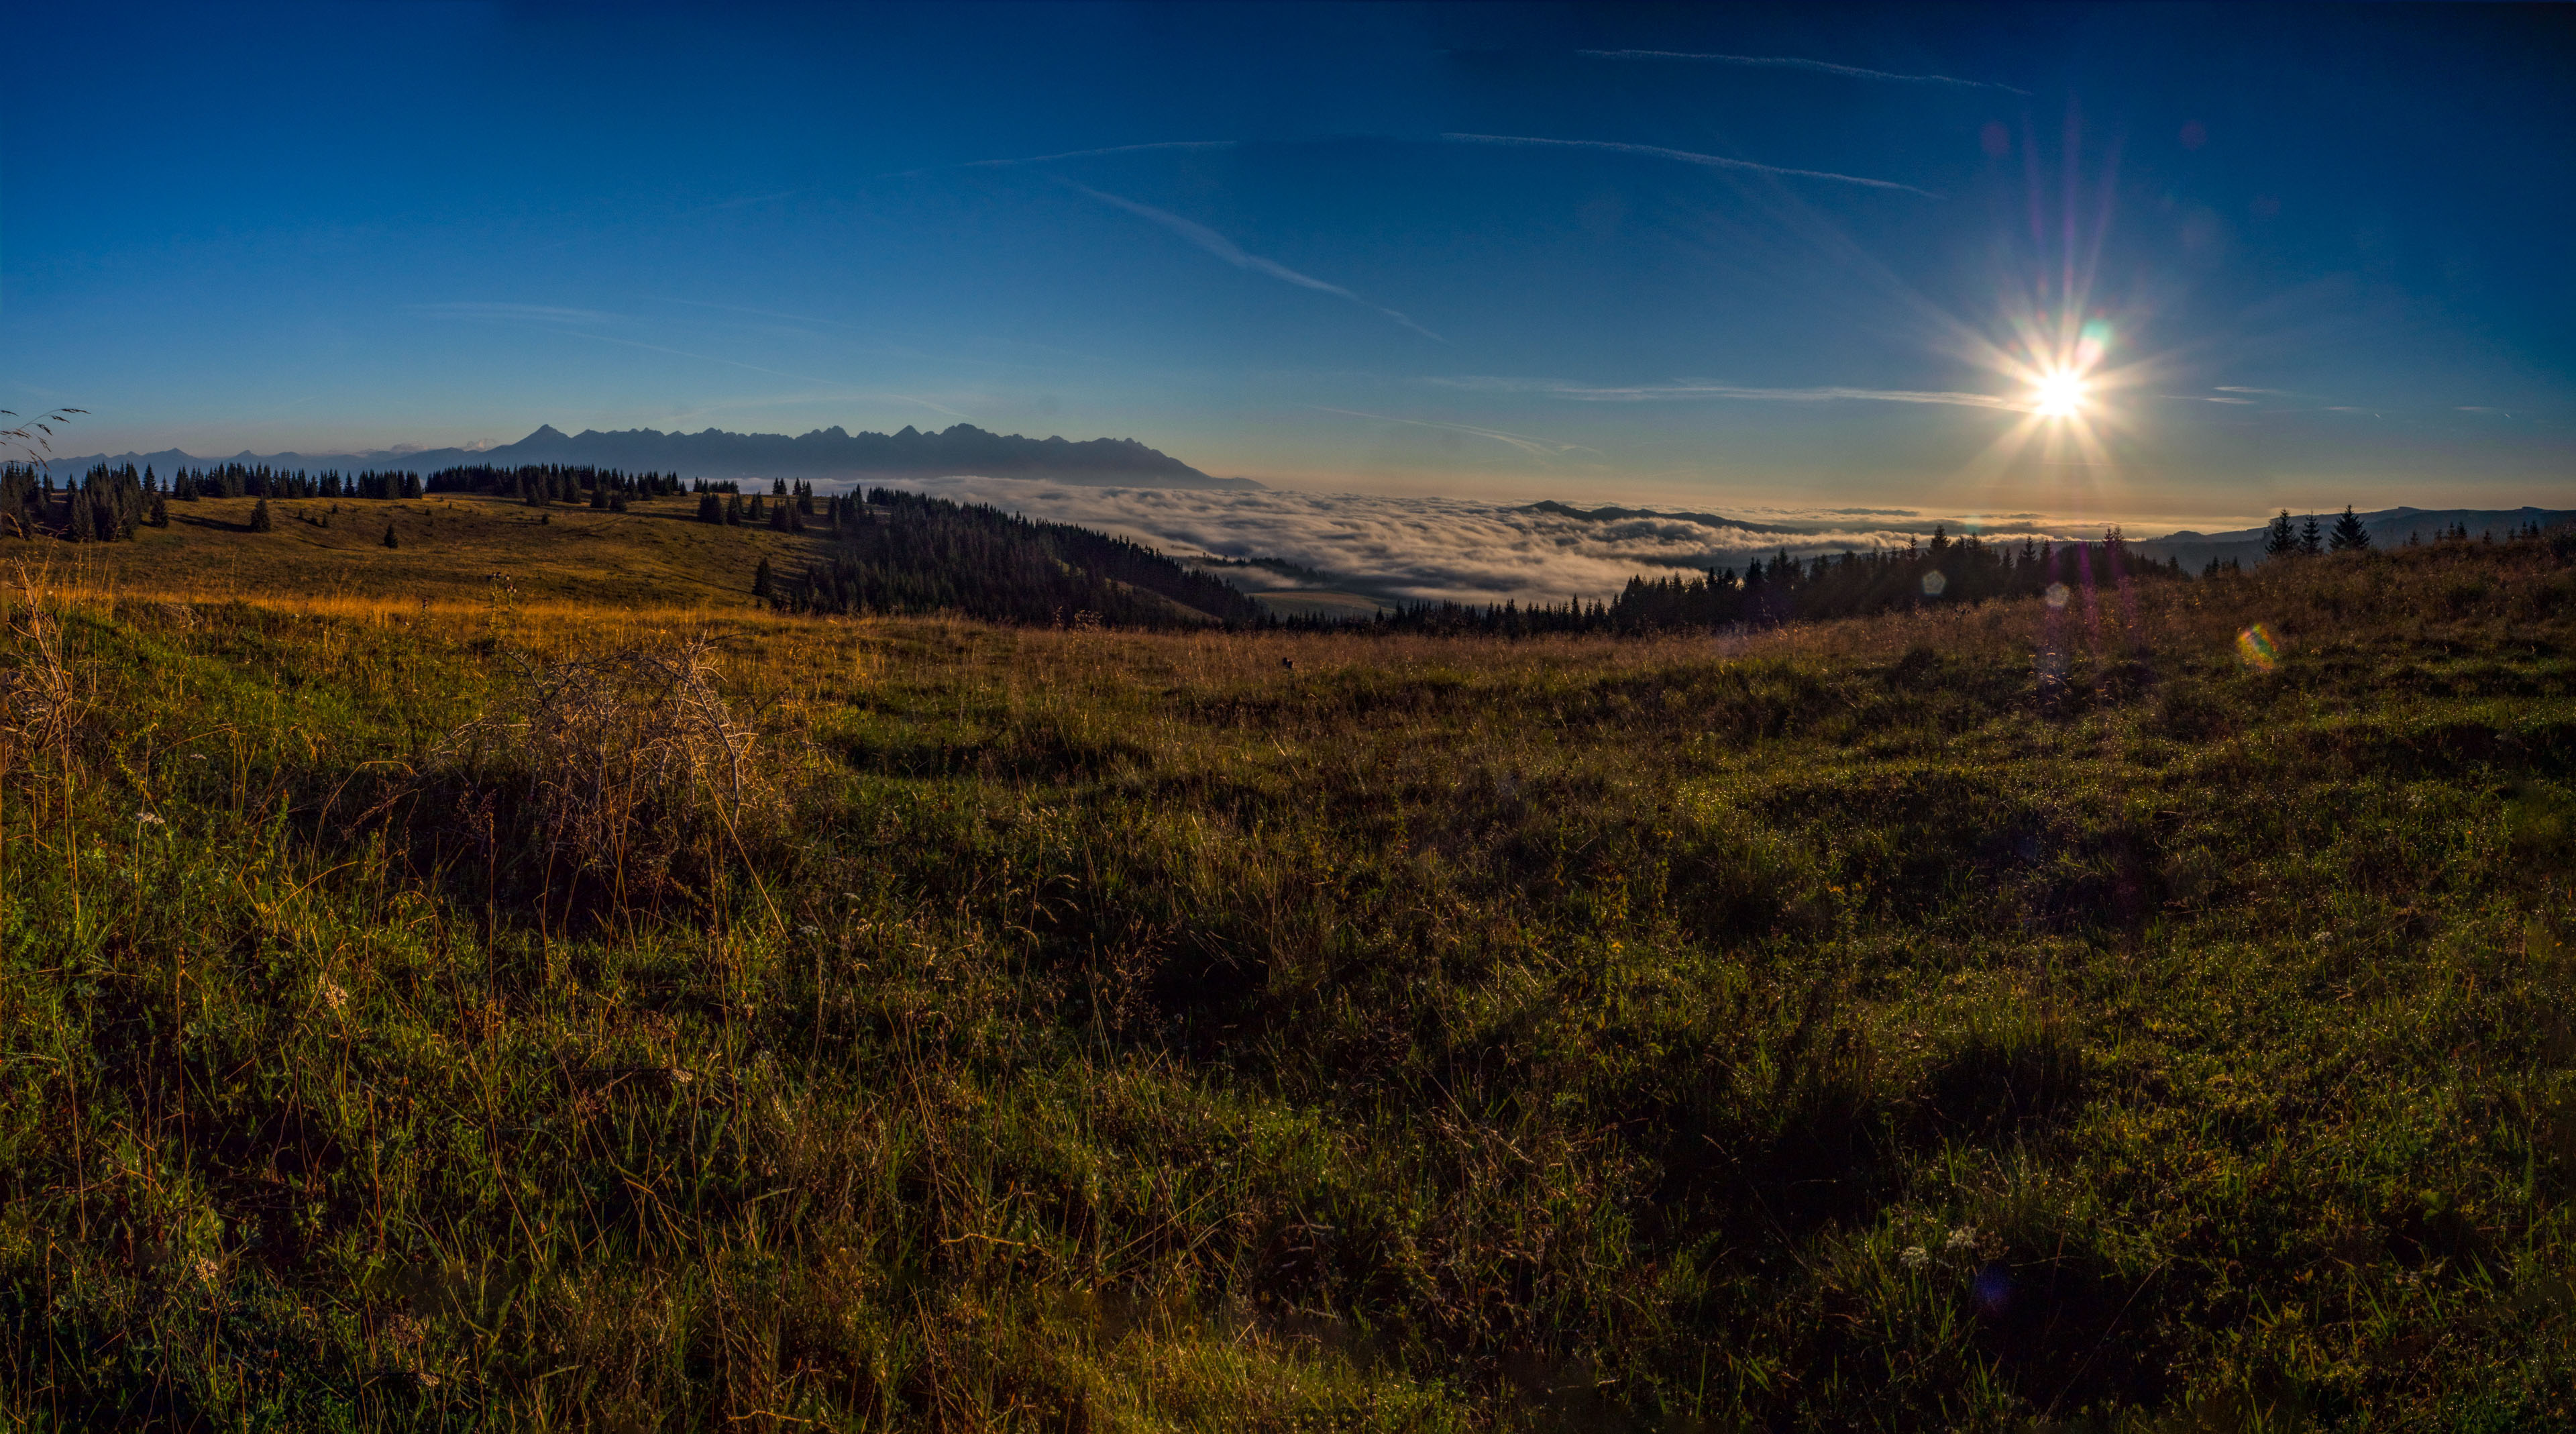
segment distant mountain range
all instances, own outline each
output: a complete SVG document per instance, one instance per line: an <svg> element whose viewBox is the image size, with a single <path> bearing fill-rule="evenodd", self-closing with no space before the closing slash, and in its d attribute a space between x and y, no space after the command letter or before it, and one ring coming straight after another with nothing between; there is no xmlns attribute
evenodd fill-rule
<svg viewBox="0 0 2576 1434"><path fill-rule="evenodd" d="M941 432L849 433L838 426L797 435L738 434L710 428L694 434L643 429L567 435L547 424L516 443L481 449L378 450L363 453L196 456L174 449L153 453L100 454L56 460L57 470L77 474L96 464L202 467L233 462L303 470L402 469L426 473L457 465L585 465L723 479L858 479L963 476L1039 479L1091 486L1253 490L1264 486L1252 479L1215 477L1132 439L1070 440L995 434L961 422Z"/></svg>
<svg viewBox="0 0 2576 1434"><path fill-rule="evenodd" d="M2545 527L2576 520L2576 510L2551 510L2528 506L2509 510L2458 509L2430 510L2402 507L2358 514L2376 547L2399 546L2415 535L2430 542L2457 524L2475 537L2491 532L2499 536L2535 521ZM2213 558L2250 564L2262 559L2266 530L2259 527L2215 533L2181 530L2155 539L2131 537L2132 547L2159 562L2171 556L2195 573ZM1821 523L1769 524L1748 522L1707 513L1608 507L1587 510L1549 499L1519 509L1590 521L1649 519L1687 522L1729 533L1811 535L1823 529ZM1876 519L1870 526L1889 532L1929 534L1937 520L1923 516ZM2016 524L1988 536L2017 542L2023 533L2065 531L2068 526L2035 521ZM1943 521L1956 532L1983 531L1953 519ZM2321 528L2330 527L2337 514L2316 514Z"/></svg>
<svg viewBox="0 0 2576 1434"><path fill-rule="evenodd" d="M2403 507L2358 514L2375 547L2402 546L2414 535L2429 543L2455 525L2464 526L2473 538L2492 532L2500 539L2513 528L2538 521L2545 528L2576 519L2576 510L2551 510L2528 506L2510 510L2447 509L2427 510ZM2251 565L2262 560L2266 533L2261 527L2209 534L2184 529L2159 538L2135 541L2134 548L2157 560L2178 558L2187 570L2197 572L2212 558ZM2331 528L2339 513L2316 514L2321 530ZM2299 514L2294 520L2303 524L2307 515Z"/></svg>
<svg viewBox="0 0 2576 1434"><path fill-rule="evenodd" d="M1690 512L1671 512L1610 506L1587 510L1553 500L1543 500L1525 506L1518 511L1543 513L1591 521L1614 521L1646 518L1685 521L1708 527L1767 534L1794 534L1810 531L1801 527L1749 522L1706 513Z"/></svg>

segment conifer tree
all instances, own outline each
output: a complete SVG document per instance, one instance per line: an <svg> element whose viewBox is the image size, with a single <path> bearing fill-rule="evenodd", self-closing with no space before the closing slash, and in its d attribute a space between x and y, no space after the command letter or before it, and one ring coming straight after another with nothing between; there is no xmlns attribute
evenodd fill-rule
<svg viewBox="0 0 2576 1434"><path fill-rule="evenodd" d="M2284 508L2267 527L2264 550L2266 556L2281 556L2297 551L2297 540L2289 513Z"/></svg>
<svg viewBox="0 0 2576 1434"><path fill-rule="evenodd" d="M250 520L250 532L271 532L273 525L267 500L264 496L257 502Z"/></svg>
<svg viewBox="0 0 2576 1434"><path fill-rule="evenodd" d="M68 526L65 536L67 541L78 543L92 541L98 537L92 506L87 494L75 491L70 494L70 509Z"/></svg>
<svg viewBox="0 0 2576 1434"><path fill-rule="evenodd" d="M2322 552L2324 548L2321 527L2315 516L2311 513L2300 530L2299 551L2305 555L2314 555Z"/></svg>
<svg viewBox="0 0 2576 1434"><path fill-rule="evenodd" d="M2370 534L2348 504L2342 515L2334 524L2329 539L2330 550L2338 552L2367 550L2371 544Z"/></svg>
<svg viewBox="0 0 2576 1434"><path fill-rule="evenodd" d="M762 555L756 567L751 590L754 596L764 598L771 597L773 585L773 575L771 561L767 555Z"/></svg>
<svg viewBox="0 0 2576 1434"><path fill-rule="evenodd" d="M170 520L167 505L166 494L155 493L152 500L148 522L150 526L157 528L168 528Z"/></svg>
<svg viewBox="0 0 2576 1434"><path fill-rule="evenodd" d="M382 539L382 546L388 549L396 549L400 546L398 538L393 524L389 520Z"/></svg>

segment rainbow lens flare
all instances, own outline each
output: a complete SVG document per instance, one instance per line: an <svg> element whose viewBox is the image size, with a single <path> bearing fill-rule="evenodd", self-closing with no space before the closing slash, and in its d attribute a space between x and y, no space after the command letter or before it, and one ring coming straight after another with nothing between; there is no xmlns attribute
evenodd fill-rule
<svg viewBox="0 0 2576 1434"><path fill-rule="evenodd" d="M2258 622L2241 632L2236 639L2239 656L2248 668L2262 672L2270 672L2278 666L2279 651L2276 641L2265 625Z"/></svg>

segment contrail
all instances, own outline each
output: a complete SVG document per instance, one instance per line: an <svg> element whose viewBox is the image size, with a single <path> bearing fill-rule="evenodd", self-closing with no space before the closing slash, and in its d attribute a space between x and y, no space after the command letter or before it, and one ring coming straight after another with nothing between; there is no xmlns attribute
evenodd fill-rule
<svg viewBox="0 0 2576 1434"><path fill-rule="evenodd" d="M1450 142L1587 149L1636 154L1713 168L1817 179L1914 194L1936 200L1944 196L1917 187L1885 180L1828 172L1789 168L1656 146L1610 141L1573 140L1447 132L1439 137Z"/></svg>
<svg viewBox="0 0 2576 1434"><path fill-rule="evenodd" d="M1371 302L1341 286L1295 271L1270 259L1247 252L1221 234L1186 218L1067 180L1059 180L1071 189L1165 227L1194 245L1236 267L1261 273L1307 289L1336 296L1377 312L1422 335L1444 344L1448 341L1402 313Z"/></svg>
<svg viewBox="0 0 2576 1434"><path fill-rule="evenodd" d="M1887 390L1838 386L1778 388L1692 382L1654 385L1592 386L1555 382L1484 378L1433 380L1442 386L1480 391L1527 392L1576 401L1623 403L1710 399L1787 402L1867 401L1973 407L2018 412L2024 405L1995 395L1955 391Z"/></svg>
<svg viewBox="0 0 2576 1434"><path fill-rule="evenodd" d="M1488 439L1510 445L1543 462L1551 458L1578 451L1596 453L1600 451L1581 445L1562 444L1501 431L1460 424L1404 418L1319 405L1307 405L1315 411L1462 433Z"/></svg>
<svg viewBox="0 0 2576 1434"><path fill-rule="evenodd" d="M1627 50L1579 50L1577 55L1605 59L1697 62L1760 68L1790 69L1874 81L1995 89L2027 98L2032 92L2005 85L1938 75L1906 75L1801 58L1741 56L1631 49Z"/></svg>

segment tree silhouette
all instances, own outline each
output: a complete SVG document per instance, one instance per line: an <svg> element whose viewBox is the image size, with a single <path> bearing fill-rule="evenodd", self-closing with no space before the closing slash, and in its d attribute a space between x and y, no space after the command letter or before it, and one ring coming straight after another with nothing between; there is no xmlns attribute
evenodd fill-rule
<svg viewBox="0 0 2576 1434"><path fill-rule="evenodd" d="M2370 534L2348 504L2342 515L2334 524L2329 539L2329 545L2332 551L2338 552L2367 550L2371 544Z"/></svg>
<svg viewBox="0 0 2576 1434"><path fill-rule="evenodd" d="M2297 551L2297 540L2290 515L2284 508L2267 527L2264 549L2266 556L2280 556Z"/></svg>
<svg viewBox="0 0 2576 1434"><path fill-rule="evenodd" d="M2311 513L2300 530L2299 550L2302 554L2313 555L2321 553L2324 549L2322 530L2315 516Z"/></svg>
<svg viewBox="0 0 2576 1434"><path fill-rule="evenodd" d="M273 523L267 500L264 496L256 503L249 525L251 532L272 532Z"/></svg>

